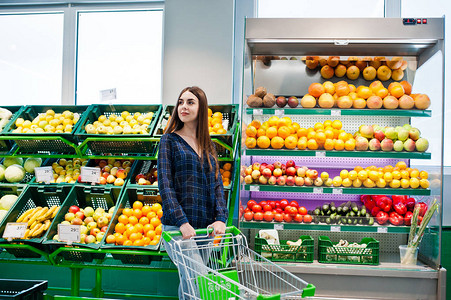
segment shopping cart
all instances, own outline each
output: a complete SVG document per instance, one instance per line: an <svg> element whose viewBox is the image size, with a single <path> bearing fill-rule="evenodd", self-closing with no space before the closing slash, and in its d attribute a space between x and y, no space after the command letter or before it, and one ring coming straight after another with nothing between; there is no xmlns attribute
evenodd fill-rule
<svg viewBox="0 0 451 300"><path fill-rule="evenodd" d="M297 277L248 248L247 240L236 227L228 227L224 235L216 236L211 228L196 230L196 236L187 240L182 240L180 231L163 232L163 237L169 248L167 252L171 253L172 259L179 271L181 292L185 299L224 299L228 300L235 299L296 299L313 296L315 292L315 286Z"/></svg>

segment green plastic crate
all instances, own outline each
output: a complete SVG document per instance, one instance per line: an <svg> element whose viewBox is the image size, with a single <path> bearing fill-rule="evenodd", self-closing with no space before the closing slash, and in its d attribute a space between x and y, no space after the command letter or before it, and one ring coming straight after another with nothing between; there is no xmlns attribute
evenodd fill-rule
<svg viewBox="0 0 451 300"><path fill-rule="evenodd" d="M47 166L52 166L52 164L56 162L57 163L61 160L57 158L48 158L42 165L42 167ZM49 183L46 185L59 186L73 186L76 184L82 184L77 181L74 183L68 183L64 182L58 183ZM29 184L36 185L41 185L45 184L44 182L40 182L36 181L36 177L34 177L32 181L29 182ZM72 159L65 159L68 161L77 159L78 158L74 158Z"/></svg>
<svg viewBox="0 0 451 300"><path fill-rule="evenodd" d="M257 233L255 240L255 251L259 254L272 261L287 262L302 262L309 263L313 262L314 256L314 241L312 237L308 235L303 235L298 238L302 240L301 246L287 245L287 240L280 240L280 245L272 245L268 244L264 238L260 238Z"/></svg>
<svg viewBox="0 0 451 300"><path fill-rule="evenodd" d="M33 182L35 177L34 173L31 173L25 172L25 176L24 177L20 182L16 183L10 183L4 179L0 184L8 184L12 186L16 185L17 184L27 184ZM2 165L4 160L4 159L2 159L1 162ZM24 163L26 159L24 157ZM45 160L42 161L45 162Z"/></svg>
<svg viewBox="0 0 451 300"><path fill-rule="evenodd" d="M374 238L368 237L363 238L359 244L366 244L366 248L352 247L341 247L333 246L338 243L333 243L328 236L319 236L318 243L318 261L321 263L352 264L367 265L379 265L379 241L375 240Z"/></svg>
<svg viewBox="0 0 451 300"><path fill-rule="evenodd" d="M1 135L5 129L9 124L11 122L16 119L16 115L20 114L20 112L26 107L24 106L0 106L3 108L7 109L11 111L12 115L9 122L5 125L1 132ZM7 154L14 147L15 143L14 141L7 139L5 140L0 140L0 154Z"/></svg>
<svg viewBox="0 0 451 300"><path fill-rule="evenodd" d="M61 242L53 239L58 232L58 224L64 221L65 216L71 206L76 205L82 208L89 206L93 208L94 210L100 207L107 211L112 207L116 205L121 192L121 188L105 187L97 187L75 186L68 195L54 221L48 231L44 244L50 252L56 251L59 247L71 247L74 251L63 251L61 254L65 260L83 262L92 262L93 259L103 259L106 255L103 253L94 253L77 251L77 248L88 248L94 250L100 249L101 242L95 244L74 243L70 246L68 246L66 242Z"/></svg>
<svg viewBox="0 0 451 300"><path fill-rule="evenodd" d="M158 189L158 185L139 185L136 180L136 175L141 174L145 175L152 171L152 169L157 168L157 161L155 160L140 160L135 162L132 169L127 186L128 187L140 188L153 189Z"/></svg>
<svg viewBox="0 0 451 300"><path fill-rule="evenodd" d="M8 279L0 279L0 298L3 299L28 300L39 300L44 299L44 292L48 287L48 283L45 279L44 281L38 280L30 280Z"/></svg>
<svg viewBox="0 0 451 300"><path fill-rule="evenodd" d="M38 207L39 206L43 207L62 206L63 203L71 188L67 187L32 186L28 186L28 189L24 190L14 205L10 210L0 228L0 236L3 235L7 223L16 221L23 213L29 209ZM28 239L15 239L10 242L0 237L0 244L6 243L10 243L14 244L19 243L29 244L37 249L44 250L42 243L49 231L49 230L41 237ZM13 248L6 248L6 251L18 258L32 258L39 257L40 255L27 249ZM55 216L49 228L54 224L56 218Z"/></svg>
<svg viewBox="0 0 451 300"><path fill-rule="evenodd" d="M141 188L131 188L127 186L121 196L120 202L118 206L112 221L109 226L101 247L103 249L111 249L124 250L124 254L114 253L112 254L113 258L120 260L124 264L149 264L153 261L162 259L162 255L155 255L155 256L146 254L142 255L136 254L130 254L125 251L127 250L143 250L158 251L161 241L157 245L139 246L128 246L108 244L106 242L106 236L114 233L116 224L118 223L118 219L124 208L132 208L134 201L140 201L145 205L151 206L155 203L161 203L161 199L156 190Z"/></svg>
<svg viewBox="0 0 451 300"><path fill-rule="evenodd" d="M8 195L10 194L18 196L20 196L23 191L27 188L27 185L23 185L17 184L13 185L9 184L0 184L0 197L1 199L4 195ZM5 218L1 221L0 222L0 226L2 225L5 220L6 222L6 216L8 215L5 215ZM10 210L13 208L12 206Z"/></svg>

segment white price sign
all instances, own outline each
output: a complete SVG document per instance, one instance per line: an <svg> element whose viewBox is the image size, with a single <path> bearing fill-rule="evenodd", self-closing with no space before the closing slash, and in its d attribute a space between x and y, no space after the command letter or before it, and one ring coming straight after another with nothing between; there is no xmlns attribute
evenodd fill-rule
<svg viewBox="0 0 451 300"><path fill-rule="evenodd" d="M313 188L313 193L323 193L323 188L321 187L317 187Z"/></svg>
<svg viewBox="0 0 451 300"><path fill-rule="evenodd" d="M36 167L34 170L36 178L36 181L39 182L49 183L54 179L52 167L50 166L46 166L48 167Z"/></svg>
<svg viewBox="0 0 451 300"><path fill-rule="evenodd" d="M98 183L100 182L101 170L99 167L81 167L81 180L84 182Z"/></svg>
<svg viewBox="0 0 451 300"><path fill-rule="evenodd" d="M343 194L343 189L341 188L333 188L332 192L334 193L332 194Z"/></svg>
<svg viewBox="0 0 451 300"><path fill-rule="evenodd" d="M325 157L326 156L326 152L324 151L316 151L315 154L316 157Z"/></svg>
<svg viewBox="0 0 451 300"><path fill-rule="evenodd" d="M260 191L260 187L257 185L254 185L250 186L250 191Z"/></svg>
<svg viewBox="0 0 451 300"><path fill-rule="evenodd" d="M284 110L282 109L276 109L275 112L276 117L277 116L281 116L284 115Z"/></svg>
<svg viewBox="0 0 451 300"><path fill-rule="evenodd" d="M331 226L331 232L341 232L341 226Z"/></svg>
<svg viewBox="0 0 451 300"><path fill-rule="evenodd" d="M103 101L108 101L117 99L117 95L116 88L112 88L112 89L101 90L100 93L100 100Z"/></svg>
<svg viewBox="0 0 451 300"><path fill-rule="evenodd" d="M388 227L378 227L377 229L377 233L388 233Z"/></svg>
<svg viewBox="0 0 451 300"><path fill-rule="evenodd" d="M7 223L3 234L3 238L5 239L24 238L28 223Z"/></svg>
<svg viewBox="0 0 451 300"><path fill-rule="evenodd" d="M263 115L263 109L253 109L253 115Z"/></svg>
<svg viewBox="0 0 451 300"><path fill-rule="evenodd" d="M333 109L331 111L331 116L341 116L341 110Z"/></svg>
<svg viewBox="0 0 451 300"><path fill-rule="evenodd" d="M274 224L274 230L283 230L284 228L284 224Z"/></svg>
<svg viewBox="0 0 451 300"><path fill-rule="evenodd" d="M80 230L81 226L79 225L71 225L59 224L58 227L58 234L59 240L71 243L74 242L80 242L81 238Z"/></svg>

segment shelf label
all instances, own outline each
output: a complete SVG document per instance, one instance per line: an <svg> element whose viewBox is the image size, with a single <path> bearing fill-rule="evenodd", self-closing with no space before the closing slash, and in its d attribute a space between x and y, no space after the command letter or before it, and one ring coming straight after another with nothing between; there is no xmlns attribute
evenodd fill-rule
<svg viewBox="0 0 451 300"><path fill-rule="evenodd" d="M341 188L333 188L332 192L334 193L332 194L342 194L343 193L343 189Z"/></svg>
<svg viewBox="0 0 451 300"><path fill-rule="evenodd" d="M53 171L51 166L47 166L45 167L36 167L34 170L37 182L43 182L47 184L54 180Z"/></svg>
<svg viewBox="0 0 451 300"><path fill-rule="evenodd" d="M83 167L85 166L81 167L81 180L84 182L99 183L100 181L101 171L99 167Z"/></svg>
<svg viewBox="0 0 451 300"><path fill-rule="evenodd" d="M324 151L316 151L315 154L316 157L326 157L326 152Z"/></svg>
<svg viewBox="0 0 451 300"><path fill-rule="evenodd" d="M388 227L378 227L377 229L377 233L388 233Z"/></svg>
<svg viewBox="0 0 451 300"><path fill-rule="evenodd" d="M263 109L253 109L253 115L263 115Z"/></svg>
<svg viewBox="0 0 451 300"><path fill-rule="evenodd" d="M319 193L317 194L323 193L323 188L321 187L314 187L313 189L313 193Z"/></svg>
<svg viewBox="0 0 451 300"><path fill-rule="evenodd" d="M341 110L337 109L331 109L331 116L341 116Z"/></svg>
<svg viewBox="0 0 451 300"><path fill-rule="evenodd" d="M250 191L260 191L260 187L257 185L251 185L250 187Z"/></svg>
<svg viewBox="0 0 451 300"><path fill-rule="evenodd" d="M284 224L274 224L274 230L284 230Z"/></svg>
<svg viewBox="0 0 451 300"><path fill-rule="evenodd" d="M109 101L117 99L117 95L116 88L112 88L112 89L101 90L100 93L100 100L104 102L107 101Z"/></svg>
<svg viewBox="0 0 451 300"><path fill-rule="evenodd" d="M3 234L3 238L6 239L10 240L16 238L24 238L27 228L28 224L26 223L16 223L10 222L12 223L7 223Z"/></svg>
<svg viewBox="0 0 451 300"><path fill-rule="evenodd" d="M331 226L330 229L331 232L341 232L341 226Z"/></svg>
<svg viewBox="0 0 451 300"><path fill-rule="evenodd" d="M58 234L59 240L64 241L70 243L76 242L80 242L81 238L81 236L80 232L81 226L79 225L74 225L58 224Z"/></svg>
<svg viewBox="0 0 451 300"><path fill-rule="evenodd" d="M284 110L282 109L275 109L275 114L276 116L280 116L284 115Z"/></svg>

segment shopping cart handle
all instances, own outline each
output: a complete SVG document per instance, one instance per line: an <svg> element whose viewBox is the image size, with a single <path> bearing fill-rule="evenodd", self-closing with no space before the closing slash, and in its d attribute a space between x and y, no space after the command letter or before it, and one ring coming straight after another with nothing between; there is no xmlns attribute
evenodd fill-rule
<svg viewBox="0 0 451 300"><path fill-rule="evenodd" d="M182 235L180 231L165 231L161 234L166 242L169 242L173 237ZM202 229L195 229L196 235L207 235L214 231L213 230L212 228L204 228ZM226 233L232 233L233 235L237 235L241 233L239 229L234 226L229 226L231 227L226 227Z"/></svg>

